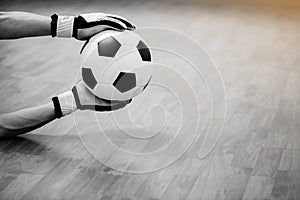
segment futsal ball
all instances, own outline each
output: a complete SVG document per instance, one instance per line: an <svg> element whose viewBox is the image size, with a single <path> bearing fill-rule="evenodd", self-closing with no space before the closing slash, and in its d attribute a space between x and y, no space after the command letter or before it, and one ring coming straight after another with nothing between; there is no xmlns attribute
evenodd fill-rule
<svg viewBox="0 0 300 200"><path fill-rule="evenodd" d="M125 31L121 32L115 31L104 31L94 36L87 41L83 47L80 55L81 75L86 87L96 96L102 99L111 100L128 100L133 98L142 92L148 85L151 79L153 70L151 53L149 48L145 41L136 33L132 31Z"/></svg>

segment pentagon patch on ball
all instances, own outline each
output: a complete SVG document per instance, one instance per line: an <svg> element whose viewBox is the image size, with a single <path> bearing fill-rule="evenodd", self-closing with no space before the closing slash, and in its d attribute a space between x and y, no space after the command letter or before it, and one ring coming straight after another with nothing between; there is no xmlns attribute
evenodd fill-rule
<svg viewBox="0 0 300 200"><path fill-rule="evenodd" d="M121 45L115 38L111 36L111 37L106 38L103 40L98 42L98 54L99 56L114 57L121 46Z"/></svg>

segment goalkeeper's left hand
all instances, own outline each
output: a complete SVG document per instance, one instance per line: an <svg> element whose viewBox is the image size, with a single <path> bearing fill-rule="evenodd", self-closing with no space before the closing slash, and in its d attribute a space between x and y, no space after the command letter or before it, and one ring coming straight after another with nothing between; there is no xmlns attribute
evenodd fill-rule
<svg viewBox="0 0 300 200"><path fill-rule="evenodd" d="M117 15L108 14L104 13L89 13L87 14L81 14L78 16L63 16L55 14L51 16L52 20L51 25L51 33L52 37L73 37L79 40L86 40L96 34L105 30L115 30L119 31L130 30L135 30L135 25L130 22L125 18Z"/></svg>

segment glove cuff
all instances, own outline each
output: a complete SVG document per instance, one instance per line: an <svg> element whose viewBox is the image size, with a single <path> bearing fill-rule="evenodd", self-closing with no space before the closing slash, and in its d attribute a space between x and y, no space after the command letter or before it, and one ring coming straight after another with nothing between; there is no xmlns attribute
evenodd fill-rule
<svg viewBox="0 0 300 200"><path fill-rule="evenodd" d="M77 109L74 97L72 91L67 91L57 96L60 107L62 117L63 116L70 114L76 110L78 110Z"/></svg>
<svg viewBox="0 0 300 200"><path fill-rule="evenodd" d="M56 36L59 37L71 38L73 36L73 32L74 18L76 17L72 16L58 16L57 20L56 31Z"/></svg>

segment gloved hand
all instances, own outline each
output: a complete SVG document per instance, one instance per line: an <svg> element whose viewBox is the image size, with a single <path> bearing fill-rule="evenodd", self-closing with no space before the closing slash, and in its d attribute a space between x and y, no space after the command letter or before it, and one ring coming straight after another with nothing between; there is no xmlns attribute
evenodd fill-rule
<svg viewBox="0 0 300 200"><path fill-rule="evenodd" d="M89 13L87 14L81 14L78 16L61 16L55 14L51 16L52 20L51 25L51 33L52 37L73 37L79 40L86 40L98 33L109 29L121 31L127 30L131 30L136 29L134 25L126 19L121 16L103 13Z"/></svg>
<svg viewBox="0 0 300 200"><path fill-rule="evenodd" d="M72 90L65 92L57 96L52 98L54 104L56 117L59 118L63 116L67 115L77 110L77 109L82 110L90 110L103 112L108 111L112 111L120 109L124 107L131 102L131 100L125 101L111 101L98 98L95 96L87 89L82 80L81 79L72 89Z"/></svg>

